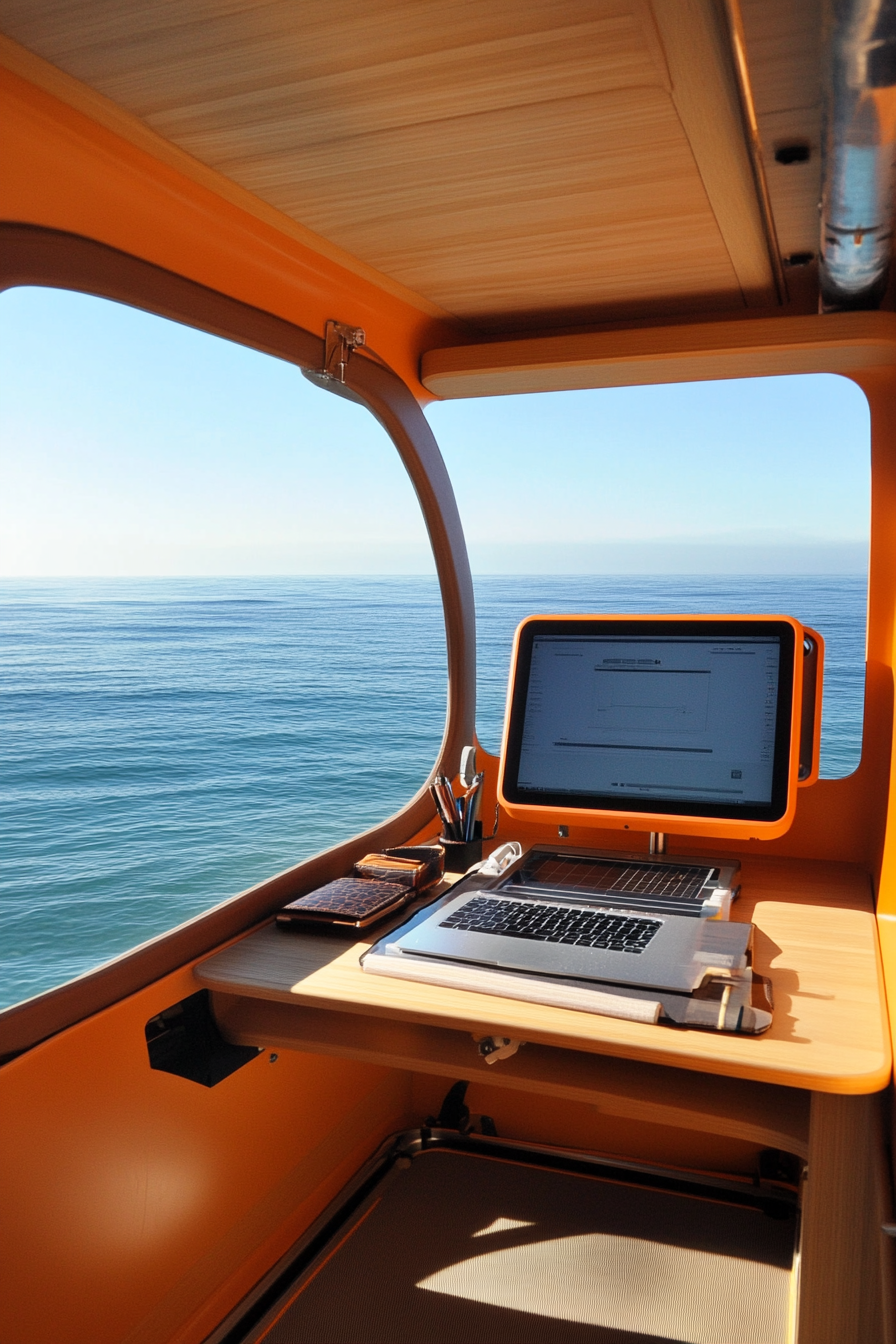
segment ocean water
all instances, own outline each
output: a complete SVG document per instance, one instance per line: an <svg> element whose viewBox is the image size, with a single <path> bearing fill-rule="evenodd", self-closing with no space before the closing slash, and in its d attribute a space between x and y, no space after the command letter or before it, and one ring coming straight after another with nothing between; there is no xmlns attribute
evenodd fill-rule
<svg viewBox="0 0 896 1344"><path fill-rule="evenodd" d="M0 580L0 1007L63 982L262 879L388 816L416 792L432 765L444 726L446 671L441 605L434 577ZM858 764L864 681L865 583L853 577L666 578L491 576L476 579L479 656L479 735L493 752L499 744L512 633L520 618L533 612L630 611L785 611L820 629L827 642L821 774L846 775Z"/></svg>

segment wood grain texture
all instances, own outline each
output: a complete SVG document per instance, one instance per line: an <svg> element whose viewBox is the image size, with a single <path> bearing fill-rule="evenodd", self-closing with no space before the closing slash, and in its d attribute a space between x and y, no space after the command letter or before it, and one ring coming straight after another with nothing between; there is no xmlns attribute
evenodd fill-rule
<svg viewBox="0 0 896 1344"><path fill-rule="evenodd" d="M870 1344L885 1341L884 1302L890 1298L891 1253L880 1224L890 1217L890 1179L884 1146L880 1096L840 1097L817 1095L812 1098L808 1172L803 1205L798 1330L798 1339L809 1344Z"/></svg>
<svg viewBox="0 0 896 1344"><path fill-rule="evenodd" d="M818 205L821 195L821 156L819 144L818 109L767 113L759 122L765 152L766 174L781 253L785 257L801 252L818 253L820 238L820 219ZM806 142L812 148L809 162L787 165L778 164L774 158L774 146L791 144L795 142Z"/></svg>
<svg viewBox="0 0 896 1344"><path fill-rule="evenodd" d="M510 1058L490 1067L479 1055L471 1034L404 1021L391 1021L233 995L214 994L214 1013L225 1037L232 1042L330 1055L453 1079L461 1077L499 1087L594 1105L602 1114L732 1138L767 1147L777 1147L805 1158L808 1153L809 1097L804 1091L735 1079L720 1079L672 1068L529 1044Z"/></svg>
<svg viewBox="0 0 896 1344"><path fill-rule="evenodd" d="M782 255L819 248L818 202L821 194L821 74L822 0L789 0L785 5L769 0L739 0L753 94L762 146L765 173ZM808 163L786 166L774 162L776 147L800 141L808 143L811 155Z"/></svg>
<svg viewBox="0 0 896 1344"><path fill-rule="evenodd" d="M650 327L503 341L426 351L421 362L421 378L427 389L443 399L580 388L640 385L805 372L851 372L892 365L896 356L896 315L886 312L852 313Z"/></svg>
<svg viewBox="0 0 896 1344"><path fill-rule="evenodd" d="M365 974L358 960L367 945L320 936L293 936L269 926L196 966L197 982L220 992L479 1033L497 1032L533 1043L673 1065L698 1071L838 1093L872 1093L885 1085L890 1075L891 1055L875 923L867 874L851 865L748 856L743 861L743 893L735 909L739 918L757 923L756 968L773 980L776 1004L773 1026L762 1038L747 1038L633 1023Z"/></svg>
<svg viewBox="0 0 896 1344"><path fill-rule="evenodd" d="M116 0L4 0L1 24L11 38L116 105L171 145L319 237L438 307L488 326L600 312L714 310L773 298L770 264L724 31L712 0L570 0L547 7L535 0L498 0L486 7L467 0L367 0L342 10L286 3L199 5L175 12L162 0L135 9Z"/></svg>
<svg viewBox="0 0 896 1344"><path fill-rule="evenodd" d="M146 123L105 96L0 33L0 67L27 81L177 172L288 237L431 317L446 319L450 316L438 307L287 216L220 173L206 166L150 128Z"/></svg>
<svg viewBox="0 0 896 1344"><path fill-rule="evenodd" d="M774 231L770 221L766 221L751 158L741 96L735 75L731 36L721 7L712 0L651 0L672 77L672 97L747 305L760 308L779 301L770 251Z"/></svg>

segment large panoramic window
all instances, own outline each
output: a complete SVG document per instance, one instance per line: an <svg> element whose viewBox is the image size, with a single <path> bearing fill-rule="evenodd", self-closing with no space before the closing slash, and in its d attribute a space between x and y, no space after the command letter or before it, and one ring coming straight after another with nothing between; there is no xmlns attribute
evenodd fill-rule
<svg viewBox="0 0 896 1344"><path fill-rule="evenodd" d="M52 987L391 814L420 787L435 759L444 726L446 691L444 624L431 553L416 497L390 439L364 408L315 388L291 365L109 301L58 291L20 288L0 297L2 396L0 400L0 684L3 724L0 740L0 1007Z"/></svg>
<svg viewBox="0 0 896 1344"><path fill-rule="evenodd" d="M859 762L863 715L867 569L870 501L870 427L867 401L854 382L831 375L805 375L701 383L511 396L434 404L427 411L452 475L468 540L476 588L478 655L478 732L488 750L499 750L512 634L520 619L534 613L785 613L821 631L827 645L821 754L822 778L850 774Z"/></svg>

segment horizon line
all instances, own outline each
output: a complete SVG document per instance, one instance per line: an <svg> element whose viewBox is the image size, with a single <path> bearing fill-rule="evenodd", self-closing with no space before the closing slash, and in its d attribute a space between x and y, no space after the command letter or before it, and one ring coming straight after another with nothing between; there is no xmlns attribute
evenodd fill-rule
<svg viewBox="0 0 896 1344"><path fill-rule="evenodd" d="M282 572L156 573L0 574L0 582L96 580L267 579L312 578L316 579L377 578L403 579L418 578L438 579L435 569L424 571L302 571ZM763 570L723 571L634 570L630 571L542 571L472 570L473 577L533 579L590 578L683 578L731 580L741 578L847 578L868 579L868 574L864 570L834 570L781 571Z"/></svg>

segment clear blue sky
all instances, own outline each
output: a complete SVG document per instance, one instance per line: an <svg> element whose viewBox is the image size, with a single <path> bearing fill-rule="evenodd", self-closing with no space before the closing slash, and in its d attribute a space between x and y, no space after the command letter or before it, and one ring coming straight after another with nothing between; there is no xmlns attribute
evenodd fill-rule
<svg viewBox="0 0 896 1344"><path fill-rule="evenodd" d="M397 455L381 429L363 409L314 389L292 366L118 305L58 291L17 289L0 298L0 575L226 574L428 572L432 565L420 515ZM867 404L853 383L830 375L485 399L432 405L427 412L453 478L474 564L480 572L817 572L861 568L868 533L869 435Z"/></svg>

